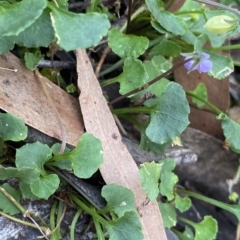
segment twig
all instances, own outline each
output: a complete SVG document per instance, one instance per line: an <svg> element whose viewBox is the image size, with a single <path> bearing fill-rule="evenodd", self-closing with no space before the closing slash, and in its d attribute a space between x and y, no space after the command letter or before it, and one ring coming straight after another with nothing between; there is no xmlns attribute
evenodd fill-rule
<svg viewBox="0 0 240 240"><path fill-rule="evenodd" d="M13 221L24 225L27 226L39 229L40 228L36 226L36 225L29 222L18 219L2 212L3 211L0 211L0 215L1 215ZM42 226L40 227L42 231L47 232L49 232L49 228L48 227L44 227Z"/></svg>
<svg viewBox="0 0 240 240"><path fill-rule="evenodd" d="M132 0L128 0L128 9L127 22L126 33L129 33L130 27L131 18L132 8Z"/></svg>
<svg viewBox="0 0 240 240"><path fill-rule="evenodd" d="M104 61L107 55L110 51L110 47L108 45L108 48L107 46L103 52L102 56L96 68L95 73L96 77L98 77L100 71Z"/></svg>
<svg viewBox="0 0 240 240"><path fill-rule="evenodd" d="M240 12L238 10L231 7L226 6L226 5L215 2L208 0L193 0L199 2L206 4L208 4L214 6L230 11L234 13L239 17L240 17Z"/></svg>
<svg viewBox="0 0 240 240"><path fill-rule="evenodd" d="M50 239L47 237L48 233L47 231L47 234L44 233L41 228L33 218L29 215L28 218L32 219L31 220L42 234L43 236L37 238L44 238L48 240Z"/></svg>
<svg viewBox="0 0 240 240"><path fill-rule="evenodd" d="M190 58L185 61L181 62L174 66L170 69L164 73L157 77L151 81L131 91L113 100L108 103L108 105L111 105L127 97L140 91L145 89L149 86L161 79L167 76L172 72L186 63L192 60L192 58Z"/></svg>
<svg viewBox="0 0 240 240"><path fill-rule="evenodd" d="M47 60L43 60L38 63L38 68L55 68L53 67L57 68L70 69L74 69L76 68L76 64L75 62L67 61L55 61Z"/></svg>

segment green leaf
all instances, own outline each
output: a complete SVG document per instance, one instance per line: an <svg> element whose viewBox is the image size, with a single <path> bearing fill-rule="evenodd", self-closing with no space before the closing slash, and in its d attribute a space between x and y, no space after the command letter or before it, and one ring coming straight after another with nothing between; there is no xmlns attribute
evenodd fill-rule
<svg viewBox="0 0 240 240"><path fill-rule="evenodd" d="M183 20L179 18L173 14L167 11L162 10L160 5L160 1L156 0L146 0L146 3L153 16L154 16L157 22L161 24L161 26L170 32L176 35L183 35L185 32L187 28L187 27Z"/></svg>
<svg viewBox="0 0 240 240"><path fill-rule="evenodd" d="M39 142L34 142L36 143L27 144L18 149L17 150L16 155L16 159L15 163L17 168L20 169L26 167L32 168L37 170L41 175L46 175L46 173L43 166L46 161L51 157L52 153L51 149L45 144L43 144Z"/></svg>
<svg viewBox="0 0 240 240"><path fill-rule="evenodd" d="M164 58L163 56L159 55L158 56L154 56L151 61L147 60L143 63L144 66L148 75L148 82L170 69L172 67L172 63ZM150 92L155 96L160 96L165 89L167 85L170 81L165 78L162 78L162 79L152 84L144 90L141 91L133 95L131 98L132 101L136 101L143 96L146 92ZM145 101L144 104L146 106L152 106L152 101L153 101L157 100L153 98L150 99Z"/></svg>
<svg viewBox="0 0 240 240"><path fill-rule="evenodd" d="M39 178L39 179L31 184L30 187L33 194L40 198L46 199L46 200L56 191L59 186L60 181L57 175L55 174L50 174Z"/></svg>
<svg viewBox="0 0 240 240"><path fill-rule="evenodd" d="M20 211L1 191L0 194L0 210L1 208L3 212L7 214L14 215L20 212ZM16 190L9 185L8 183L4 183L1 187L14 199L15 199L15 201L19 203L21 195L19 190Z"/></svg>
<svg viewBox="0 0 240 240"><path fill-rule="evenodd" d="M39 175L39 172L32 168L28 167L24 167L19 170L19 169L11 167L6 168L0 167L0 180L5 180L11 178L17 178L21 181L23 182L30 183L37 180Z"/></svg>
<svg viewBox="0 0 240 240"><path fill-rule="evenodd" d="M161 194L167 197L167 198L170 202L174 197L174 187L177 182L178 182L178 178L176 174L171 171L175 168L176 164L174 160L170 158L167 158L160 161L158 162L161 164L162 164L161 176L160 177L161 181L159 189Z"/></svg>
<svg viewBox="0 0 240 240"><path fill-rule="evenodd" d="M147 82L148 76L147 74L144 66L140 60L129 57L124 61L123 71L124 72L117 77L116 76L116 81L120 83L120 91L119 91L122 95L131 91L143 85Z"/></svg>
<svg viewBox="0 0 240 240"><path fill-rule="evenodd" d="M175 196L175 204L176 208L177 208L181 211L179 212L184 212L188 210L191 206L191 199L187 197L181 198L183 197L180 197L177 193Z"/></svg>
<svg viewBox="0 0 240 240"><path fill-rule="evenodd" d="M68 0L56 0L56 2L57 2L59 7L63 9L68 10Z"/></svg>
<svg viewBox="0 0 240 240"><path fill-rule="evenodd" d="M166 171L170 171L174 170L174 169L176 165L176 161L175 163L174 159L170 158L167 158L163 159L160 161L159 162L161 165L163 162L161 174L162 173Z"/></svg>
<svg viewBox="0 0 240 240"><path fill-rule="evenodd" d="M224 78L228 76L232 72L234 71L234 66L231 58L230 58L226 56L210 52L210 59L213 63L213 68L208 73L209 76L213 76L214 78L219 79L219 80Z"/></svg>
<svg viewBox="0 0 240 240"><path fill-rule="evenodd" d="M197 52L202 52L202 48L203 48L208 39L206 35L204 34L203 34L199 35L199 36L195 38L194 45L194 51Z"/></svg>
<svg viewBox="0 0 240 240"><path fill-rule="evenodd" d="M48 47L54 38L54 31L50 17L49 10L45 9L42 13L41 15L32 25L27 28L17 36L16 36L14 40L16 44L30 48L38 47L42 46L43 47Z"/></svg>
<svg viewBox="0 0 240 240"><path fill-rule="evenodd" d="M24 167L19 170L16 168L8 167L10 168L0 168L0 180L5 180L11 178L17 178L19 181L19 186L23 197L29 199L39 199L31 192L30 188L30 184L35 181L39 179L39 172L35 169L27 167Z"/></svg>
<svg viewBox="0 0 240 240"><path fill-rule="evenodd" d="M17 35L28 27L35 22L36 19L38 19L47 5L47 1L45 0L26 0L13 4L1 4L0 7L0 37L7 36Z"/></svg>
<svg viewBox="0 0 240 240"><path fill-rule="evenodd" d="M207 92L207 90L204 84L203 83L199 83L196 88L192 91L190 91L190 92L203 99L206 101L208 101ZM191 97L191 98L193 102L194 103L199 107L201 107L205 105L206 104L201 101L193 97Z"/></svg>
<svg viewBox="0 0 240 240"><path fill-rule="evenodd" d="M122 58L129 57L137 58L145 52L148 47L149 41L146 37L139 36L133 35L127 35L120 32L120 30L114 28L109 31L109 34L108 43L111 48L115 54Z"/></svg>
<svg viewBox="0 0 240 240"><path fill-rule="evenodd" d="M165 90L159 98L158 103L153 109L151 113L150 122L146 130L146 134L151 141L153 142L162 144L170 142L176 137L180 135L185 129L189 123L188 117L190 110L189 106L187 101L185 92L179 84L172 82L170 82L165 89Z"/></svg>
<svg viewBox="0 0 240 240"><path fill-rule="evenodd" d="M194 234L192 229L187 226L185 226L185 231L184 229L183 235L190 240L194 239Z"/></svg>
<svg viewBox="0 0 240 240"><path fill-rule="evenodd" d="M231 119L226 115L222 113L217 117L217 119L222 121L221 126L223 130L224 135L227 141L230 148L234 151L238 153L240 153L240 125L236 122Z"/></svg>
<svg viewBox="0 0 240 240"><path fill-rule="evenodd" d="M27 137L27 128L23 121L10 113L0 113L0 138L6 141L8 140L17 141L15 142L23 140Z"/></svg>
<svg viewBox="0 0 240 240"><path fill-rule="evenodd" d="M137 211L129 211L131 212L127 212L120 218L119 218L115 221L110 222L111 225L106 225L106 227L108 231L110 236L109 240L139 240L143 239L143 236L142 229L140 221L139 216L136 212Z"/></svg>
<svg viewBox="0 0 240 240"><path fill-rule="evenodd" d="M155 143L150 141L146 135L145 130L146 129L142 130L144 131L140 130L141 134L140 147L145 151L152 150L154 153L159 154L163 154L166 150L169 147L170 143L160 144Z"/></svg>
<svg viewBox="0 0 240 240"><path fill-rule="evenodd" d="M119 186L115 184L111 184L109 185L105 185L102 189L101 195L106 199L107 203L106 207L102 209L102 211L106 211L104 209L108 210L108 212L113 211L119 216L117 217L122 217L126 212L131 211L136 211L135 206L135 199L132 191L131 190L121 186Z"/></svg>
<svg viewBox="0 0 240 240"><path fill-rule="evenodd" d="M55 34L58 40L57 42L63 49L67 51L74 50L78 48L86 48L94 46L98 44L102 37L106 35L110 26L109 20L108 20L106 15L104 14L95 13L77 14L69 12L60 8L55 7L54 5L49 3L48 6L52 9L51 16L52 22L55 32Z"/></svg>
<svg viewBox="0 0 240 240"><path fill-rule="evenodd" d="M176 57L180 55L181 51L181 49L179 45L173 42L166 39L162 39L159 44L155 45L151 50L149 54L150 56L159 55L174 57Z"/></svg>
<svg viewBox="0 0 240 240"><path fill-rule="evenodd" d="M164 227L166 227L170 229L171 227L175 226L177 222L177 218L176 211L173 205L169 203L165 203L159 202L159 206L161 214L163 219Z"/></svg>
<svg viewBox="0 0 240 240"><path fill-rule="evenodd" d="M99 167L103 162L103 155L101 141L93 136L93 135L88 133L84 133L75 149L74 148L71 152L56 156L57 162L61 159L67 159L72 162L72 167L75 175L80 178L88 178L92 176L92 174L96 172ZM56 157L53 157L53 161L54 159Z"/></svg>
<svg viewBox="0 0 240 240"><path fill-rule="evenodd" d="M213 217L209 216L205 216L203 220L202 221L198 223L194 223L192 222L191 226L194 227L195 231L195 236L194 240L201 240L206 239L211 240L216 239L216 237L218 230L218 224L216 220Z"/></svg>
<svg viewBox="0 0 240 240"><path fill-rule="evenodd" d="M26 67L32 71L35 69L40 61L43 60L44 57L38 49L35 53L26 52L24 56L25 63Z"/></svg>
<svg viewBox="0 0 240 240"><path fill-rule="evenodd" d="M147 163L141 164L141 167L139 171L139 175L141 180L141 183L143 188L147 194L148 198L151 200L155 200L157 197L159 193L159 185L160 175L161 169L163 164L160 164L153 162L149 163Z"/></svg>
<svg viewBox="0 0 240 240"><path fill-rule="evenodd" d="M69 93L73 93L77 92L77 90L76 86L72 83L70 84L66 87L66 91Z"/></svg>
<svg viewBox="0 0 240 240"><path fill-rule="evenodd" d="M47 162L47 165L55 166L61 169L65 170L72 171L72 162L67 159L60 159L57 161L51 161ZM59 151L61 147L61 144L57 143L55 144L51 147L53 155L59 155ZM66 153L70 152L70 149L66 147L64 151L64 153Z"/></svg>
<svg viewBox="0 0 240 240"><path fill-rule="evenodd" d="M40 199L37 196L32 193L30 186L30 184L25 182L20 182L19 185L19 187L22 193L22 197L26 199L36 200Z"/></svg>
<svg viewBox="0 0 240 240"><path fill-rule="evenodd" d="M166 196L169 201L173 200L174 198L174 187L177 182L178 182L178 178L176 174L172 172L169 172L165 171L167 172L162 172L161 177L160 189L160 193L164 196Z"/></svg>
<svg viewBox="0 0 240 240"><path fill-rule="evenodd" d="M55 143L51 148L53 155L59 155L59 152L61 148L61 144L59 143ZM67 147L64 149L64 153L67 153L71 151L71 149Z"/></svg>
<svg viewBox="0 0 240 240"><path fill-rule="evenodd" d="M14 47L14 40L13 42L14 38L12 37L1 37L0 40L0 54L3 54L13 49Z"/></svg>

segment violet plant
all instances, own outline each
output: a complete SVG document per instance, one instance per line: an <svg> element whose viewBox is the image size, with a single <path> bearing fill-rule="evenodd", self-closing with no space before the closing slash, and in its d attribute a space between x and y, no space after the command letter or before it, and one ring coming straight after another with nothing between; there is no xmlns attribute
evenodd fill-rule
<svg viewBox="0 0 240 240"><path fill-rule="evenodd" d="M175 69L183 65L189 73L193 71L198 71L202 74L206 74L220 80L229 75L234 69L234 65L240 66L240 62L235 62L229 57L217 53L218 50L239 49L240 45L223 46L225 40L240 32L239 21L239 12L230 7L206 0L186 0L175 13L168 10L175 1L148 0L138 5L133 13L129 10L128 20L120 29L114 28L110 29L111 23L116 17L99 0L94 0L84 13L75 13L68 11L68 0L30 0L12 1L1 1L0 16L0 55L9 51L17 45L25 48L24 58L27 67L33 71L44 57L41 47L49 47L52 42L67 51L98 46L102 37L107 35L108 46L121 59L109 68L100 72L99 76L104 78L103 87L116 82L120 84L120 97L111 101L110 105L127 96L134 104L140 100L141 106L113 109L114 113L136 125L141 134L140 147L145 150L151 150L160 154L164 152L168 146L176 141L189 124L189 117L190 110L186 95L190 96L199 107L206 104L216 113L217 119L221 121L224 134L232 151L240 152L240 126L207 100L207 89L201 82L196 89L190 92L185 92L181 85L167 78ZM83 176L78 160L73 155L85 155L80 150L79 146L70 153L66 152L62 155L54 155L54 149L40 143L28 144L17 150L15 168L1 168L1 180L14 177L19 179L21 194L28 198L47 198L57 190L60 181L57 174L46 172L44 164L72 171L79 177L88 177L98 168L102 161L101 156L97 155L102 145L94 137L87 134L83 137L82 142L92 147L94 141L96 146L93 150L92 165L84 172L89 174ZM215 239L217 232L217 223L210 215L198 224L180 218L195 229L195 233L189 237L186 232L180 233L173 227L177 224L176 208L185 212L191 204L190 199L179 195L183 193L193 197L197 197L230 211L240 220L239 211L239 205L228 205L176 189L177 177L172 171L175 166L172 160L168 159L162 162L146 164L140 171L140 177L150 200L156 199L159 195L164 196L167 200L158 204L163 214L165 226L174 230L178 235L180 239ZM124 236L128 239L142 239L141 228L138 215L133 206L129 206L132 214L123 212L111 214L115 217L108 221L79 200L75 195L71 195L72 200L83 209L92 215L97 228L98 239L106 239L101 227L110 234L110 239L120 239L113 236ZM124 196L125 190L111 185L103 190L103 197L109 198L108 194L115 189L119 197ZM123 65L121 74L111 79L106 78L107 74ZM141 113L147 115L146 122L142 122L128 113ZM215 5L218 9L210 10L207 6L202 6L199 2ZM177 65L173 64L173 60L183 56L182 62ZM125 222L129 230L127 237L121 223ZM1 150L4 140L10 139L2 135ZM29 152L37 156L29 160ZM150 91L153 98L146 98ZM22 209L17 200L15 205ZM210 225L212 232L206 231ZM131 10L132 0L128 2ZM4 206L0 204L1 209L6 210ZM14 209L9 214L18 212ZM48 191L43 187L49 185ZM130 195L129 202L134 201ZM118 206L110 206L116 210ZM130 222L132 215L135 220ZM129 222L134 223L132 228ZM150 179L152 184L148 185Z"/></svg>

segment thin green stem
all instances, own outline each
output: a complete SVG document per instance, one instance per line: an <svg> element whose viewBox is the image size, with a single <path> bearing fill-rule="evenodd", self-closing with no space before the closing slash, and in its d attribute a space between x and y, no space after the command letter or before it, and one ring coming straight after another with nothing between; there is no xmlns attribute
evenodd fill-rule
<svg viewBox="0 0 240 240"><path fill-rule="evenodd" d="M229 50L236 49L240 49L240 44L236 44L232 45L228 45L212 48L206 48L207 50L211 50L212 52L212 50L216 51L221 50Z"/></svg>
<svg viewBox="0 0 240 240"><path fill-rule="evenodd" d="M101 86L102 88L114 83L118 82L117 79L118 78L111 78L113 79L109 79L101 83Z"/></svg>
<svg viewBox="0 0 240 240"><path fill-rule="evenodd" d="M58 209L56 222L57 222L56 228L54 233L56 233L56 239L60 239L60 233L61 235L60 230L60 225L62 217L62 216L64 213L64 203L61 201L59 201L58 205Z"/></svg>
<svg viewBox="0 0 240 240"><path fill-rule="evenodd" d="M48 227L38 226L34 224L30 223L26 221L21 220L16 218L4 213L1 211L0 210L0 215L1 215L13 221L24 225L27 226L38 229L40 228L43 232L48 232L49 230L49 228Z"/></svg>
<svg viewBox="0 0 240 240"><path fill-rule="evenodd" d="M204 9L202 10L189 11L185 11L175 12L174 15L178 15L191 14L203 14L204 13Z"/></svg>
<svg viewBox="0 0 240 240"><path fill-rule="evenodd" d="M138 15L148 9L147 8L145 5L143 5L133 13L131 17L131 21L133 21ZM122 27L121 27L120 31L123 32L126 30L127 26L127 22L126 21Z"/></svg>
<svg viewBox="0 0 240 240"><path fill-rule="evenodd" d="M179 220L191 226L194 226L193 222L181 216L177 216L178 220Z"/></svg>
<svg viewBox="0 0 240 240"><path fill-rule="evenodd" d="M74 237L75 231L75 229L76 223L79 217L83 211L82 209L78 209L78 210L75 215L72 221L70 228L70 240L75 240L75 235Z"/></svg>
<svg viewBox="0 0 240 240"><path fill-rule="evenodd" d="M137 26L137 23L141 23L145 21L148 22L152 21L151 20L151 17L149 16L142 16L144 17L140 17L134 20L133 24L135 25L136 24Z"/></svg>
<svg viewBox="0 0 240 240"><path fill-rule="evenodd" d="M179 189L179 187L176 191L181 194L185 194L191 197L197 198L198 199L209 203L213 205L228 211L234 214L238 219L239 222L240 220L240 205L233 205L227 204L222 202L205 196L192 192L183 189Z"/></svg>
<svg viewBox="0 0 240 240"><path fill-rule="evenodd" d="M75 194L70 194L70 198L82 209L99 221L101 224L105 225L109 225L109 222L102 217L94 211L80 200L79 199Z"/></svg>
<svg viewBox="0 0 240 240"><path fill-rule="evenodd" d="M93 220L95 227L98 239L99 240L105 240L104 234L103 233L100 222L93 216ZM95 209L91 209L94 211L95 211Z"/></svg>
<svg viewBox="0 0 240 240"><path fill-rule="evenodd" d="M52 231L55 229L55 214L58 202L59 201L54 201L54 202L51 208L50 215L50 227Z"/></svg>
<svg viewBox="0 0 240 240"><path fill-rule="evenodd" d="M130 108L125 108L113 109L112 112L113 114L117 114L118 116L118 114L131 113L142 113L151 114L149 113L153 112L154 109L153 108L145 107L128 107Z"/></svg>
<svg viewBox="0 0 240 240"><path fill-rule="evenodd" d="M187 95L194 98L199 100L204 103L208 106L218 115L222 113L223 113L220 109L215 106L208 101L205 100L193 93L189 91L186 91L186 95Z"/></svg>
<svg viewBox="0 0 240 240"><path fill-rule="evenodd" d="M143 131L145 128L145 126L138 121L137 120L137 119L128 114L119 114L118 117L123 118L135 125L140 131Z"/></svg>
<svg viewBox="0 0 240 240"><path fill-rule="evenodd" d="M122 66L125 59L120 59L119 61L114 64L110 67L104 70L99 73L99 77L100 77L109 73L113 71L119 67Z"/></svg>
<svg viewBox="0 0 240 240"><path fill-rule="evenodd" d="M240 66L240 62L237 61L233 61L233 64L236 66Z"/></svg>

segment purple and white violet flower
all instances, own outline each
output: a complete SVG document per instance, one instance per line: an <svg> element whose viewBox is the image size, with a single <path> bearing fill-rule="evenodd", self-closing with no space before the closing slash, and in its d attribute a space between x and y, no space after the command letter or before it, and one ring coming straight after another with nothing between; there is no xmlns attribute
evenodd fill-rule
<svg viewBox="0 0 240 240"><path fill-rule="evenodd" d="M180 54L185 57L184 59L185 61L191 58L193 59L184 64L184 66L188 71L189 74L192 71L197 70L201 73L202 71L203 73L208 72L211 70L213 65L211 61L209 60L210 56L209 54L203 52L199 53L188 53Z"/></svg>

